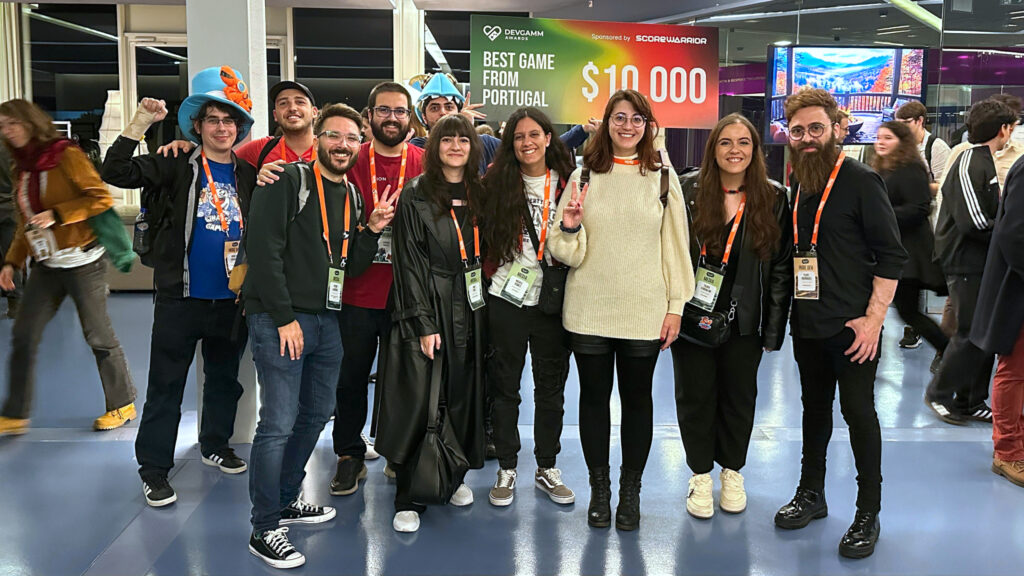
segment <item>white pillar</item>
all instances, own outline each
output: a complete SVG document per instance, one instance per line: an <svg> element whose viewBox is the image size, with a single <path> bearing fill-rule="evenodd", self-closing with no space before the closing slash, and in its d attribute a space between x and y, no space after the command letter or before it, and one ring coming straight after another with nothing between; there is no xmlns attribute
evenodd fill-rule
<svg viewBox="0 0 1024 576"><path fill-rule="evenodd" d="M247 84L253 105L252 114L255 122L250 134L263 135L268 132L268 92L267 79L265 5L263 0L186 0L188 47L188 71L190 79L203 69L228 65L239 71ZM232 443L252 442L258 417L258 393L255 368L248 347L240 364L238 379L243 387L243 395L239 402ZM202 394L204 382L201 348L197 348L196 376L199 399L198 403L200 416L202 412Z"/></svg>
<svg viewBox="0 0 1024 576"><path fill-rule="evenodd" d="M424 54L425 50L424 41L424 12L416 7L413 0L393 0L395 7L393 11L393 35L394 81L401 83L413 76L424 72Z"/></svg>
<svg viewBox="0 0 1024 576"><path fill-rule="evenodd" d="M0 102L23 97L23 68L21 34L21 6L17 4L0 3Z"/></svg>

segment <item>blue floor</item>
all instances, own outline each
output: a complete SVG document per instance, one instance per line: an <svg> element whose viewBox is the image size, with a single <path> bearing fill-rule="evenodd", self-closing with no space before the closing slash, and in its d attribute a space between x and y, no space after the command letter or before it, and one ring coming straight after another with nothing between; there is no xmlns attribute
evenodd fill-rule
<svg viewBox="0 0 1024 576"><path fill-rule="evenodd" d="M837 402L827 488L831 516L797 532L777 531L771 522L774 511L791 497L800 469L800 399L790 348L766 356L761 368L758 413L745 474L749 505L742 515L717 514L709 521L694 520L684 510L688 475L675 417L670 357L661 358L655 380L655 442L643 485L641 529L633 534L586 527L587 477L578 438L578 381L574 370L567 387L565 430L559 462L565 482L577 491L577 505L557 507L532 487L532 406L527 375L521 423L523 447L517 500L502 510L486 503L496 470L495 461L467 476L477 502L467 509L430 508L417 534L398 534L391 530L393 486L382 474L383 460L368 462L370 473L363 488L350 497L329 497L327 487L335 462L327 429L309 465L305 491L310 500L338 507L338 518L318 527L293 527L289 535L308 560L298 574L504 575L509 574L759 574L1014 575L1024 573L1024 491L991 473L990 427L978 423L960 429L937 422L921 401L932 349L900 350L896 345L902 326L890 317L875 391L883 431L883 495L882 536L874 556L858 562L839 558L835 547L852 518L855 495L855 470ZM243 575L276 573L247 553L249 503L246 474L233 478L201 464L196 447L194 382L189 383L172 481L180 499L167 509L148 509L141 493L133 453L134 427L98 434L88 428L104 407L98 377L72 306L66 304L48 328L40 352L32 431L24 437L0 439L0 575ZM109 307L143 402L152 310L148 295L115 294ZM0 320L0 351L10 349L10 320ZM617 459L617 438L613 429L613 464Z"/></svg>

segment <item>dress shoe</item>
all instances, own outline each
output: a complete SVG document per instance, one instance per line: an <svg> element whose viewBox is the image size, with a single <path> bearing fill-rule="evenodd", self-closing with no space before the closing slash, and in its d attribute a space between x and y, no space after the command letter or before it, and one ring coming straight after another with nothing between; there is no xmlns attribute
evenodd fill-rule
<svg viewBox="0 0 1024 576"><path fill-rule="evenodd" d="M877 513L857 511L853 522L839 544L839 554L844 557L858 559L870 556L873 552L880 533L880 525Z"/></svg>
<svg viewBox="0 0 1024 576"><path fill-rule="evenodd" d="M812 520L826 517L828 513L827 505L823 491L816 491L804 488L798 487L795 495L791 501L780 509L775 516L775 525L784 529L798 529L806 527Z"/></svg>

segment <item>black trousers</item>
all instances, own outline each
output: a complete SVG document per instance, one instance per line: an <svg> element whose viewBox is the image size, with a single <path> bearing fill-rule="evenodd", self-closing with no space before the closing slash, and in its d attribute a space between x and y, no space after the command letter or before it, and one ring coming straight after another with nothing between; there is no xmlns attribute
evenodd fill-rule
<svg viewBox="0 0 1024 576"><path fill-rule="evenodd" d="M238 306L231 300L206 300L157 297L154 310L147 395L135 445L141 476L152 474L166 474L173 466L173 457L181 414L181 405L188 373L193 361L197 344L201 341L205 375L199 441L202 453L207 454L228 446L228 441L233 433L238 401L244 391L238 380L239 364L247 342L247 329L237 326Z"/></svg>
<svg viewBox="0 0 1024 576"><path fill-rule="evenodd" d="M518 425L519 407L521 403L520 387L528 346L531 355L534 386L535 415L534 422L535 447L534 454L539 468L555 468L563 425L565 385L569 367L568 338L559 315L544 314L536 306L519 308L500 298L491 298L487 307L489 316L491 356L487 364L488 378L494 397L492 416L494 442L501 469L516 469L518 461L518 453L521 447Z"/></svg>
<svg viewBox="0 0 1024 576"><path fill-rule="evenodd" d="M13 241L17 228L13 210L8 210L7 207L0 206L0 262L1 264ZM0 291L4 297L16 299L21 297L23 284L23 273L20 269L15 269L13 276L15 287L12 292Z"/></svg>
<svg viewBox="0 0 1024 576"><path fill-rule="evenodd" d="M368 409L368 379L381 342L389 334L392 323L387 310L372 309L346 305L337 313L344 353L336 394L336 415L333 430L333 442L335 453L339 456L348 456L360 460L364 458L366 447L360 434L366 422Z"/></svg>
<svg viewBox="0 0 1024 576"><path fill-rule="evenodd" d="M653 411L652 388L653 374L657 362L659 342L612 339L571 334L571 343L580 378L580 401L579 410L581 443L588 469L609 467L610 417L610 404L614 375L618 375L618 388L621 405L621 424L620 433L623 468L638 472L644 471L651 447L653 431Z"/></svg>
<svg viewBox="0 0 1024 576"><path fill-rule="evenodd" d="M927 394L929 398L965 412L987 400L995 355L987 354L968 340L981 284L982 274L967 275L947 275L947 281L956 319L956 329L943 356L941 368L929 386Z"/></svg>
<svg viewBox="0 0 1024 576"><path fill-rule="evenodd" d="M921 294L922 288L918 282L910 281L902 281L898 284L893 303L902 320L911 327L941 354L943 354L950 340L943 332L940 326L922 311Z"/></svg>
<svg viewBox="0 0 1024 576"><path fill-rule="evenodd" d="M709 348L697 345L680 338L671 347L673 362L677 416L688 465L695 474L710 473L716 461L724 468L739 471L745 464L750 438L753 426L757 393L757 372L763 352L760 335L756 334L741 336L734 324L729 340L719 348Z"/></svg>
<svg viewBox="0 0 1024 576"><path fill-rule="evenodd" d="M859 364L852 362L844 353L853 343L855 335L852 329L845 328L838 335L824 339L808 339L793 337L794 356L798 366L801 382L803 413L803 453L800 486L812 490L824 491L826 464L826 454L833 427L833 405L838 381L841 410L850 432L850 439L857 471L858 495L856 505L858 510L866 512L879 512L881 497L881 434L874 403L874 383L879 358Z"/></svg>

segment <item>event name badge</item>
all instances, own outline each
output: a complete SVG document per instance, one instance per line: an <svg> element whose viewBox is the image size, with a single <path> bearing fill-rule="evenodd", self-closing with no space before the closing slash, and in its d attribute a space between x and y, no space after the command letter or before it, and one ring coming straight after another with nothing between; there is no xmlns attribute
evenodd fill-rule
<svg viewBox="0 0 1024 576"><path fill-rule="evenodd" d="M521 308L527 295L534 284L538 275L536 269L528 268L516 261L512 267L500 293L500 297L509 302Z"/></svg>
<svg viewBox="0 0 1024 576"><path fill-rule="evenodd" d="M26 228L25 236L29 243L34 260L41 262L46 260L53 256L57 250L57 245L55 235L51 229L31 226Z"/></svg>
<svg viewBox="0 0 1024 576"><path fill-rule="evenodd" d="M724 279L724 273L719 271L712 270L707 267L701 266L697 268L695 292L690 302L699 308L709 312L713 311L721 290Z"/></svg>
<svg viewBox="0 0 1024 576"><path fill-rule="evenodd" d="M380 237L378 241L378 250L373 260L373 263L386 264L391 265L393 262L392 250L393 236L393 229L390 225L383 229Z"/></svg>
<svg viewBox="0 0 1024 576"><path fill-rule="evenodd" d="M230 277L231 273L235 266L240 248L240 241L234 240L236 241L225 241L224 246L224 257L225 269L228 277Z"/></svg>
<svg viewBox="0 0 1024 576"><path fill-rule="evenodd" d="M326 307L328 310L337 311L342 309L342 296L344 284L345 273L344 269L333 266L329 266Z"/></svg>
<svg viewBox="0 0 1024 576"><path fill-rule="evenodd" d="M475 311L485 306L483 283L483 274L481 264L474 264L466 269L464 275L466 286L467 297L471 310Z"/></svg>
<svg viewBox="0 0 1024 576"><path fill-rule="evenodd" d="M800 300L818 300L820 289L817 254L814 252L797 252L794 258L794 298Z"/></svg>

